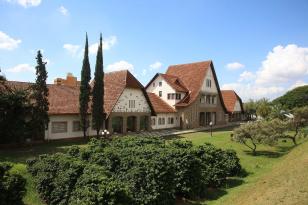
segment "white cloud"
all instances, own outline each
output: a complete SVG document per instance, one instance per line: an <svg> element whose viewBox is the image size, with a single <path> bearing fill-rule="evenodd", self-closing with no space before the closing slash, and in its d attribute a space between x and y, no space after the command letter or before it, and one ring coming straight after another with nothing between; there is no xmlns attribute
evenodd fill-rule
<svg viewBox="0 0 308 205"><path fill-rule="evenodd" d="M112 46L113 47L117 42L117 37L115 36L111 36L104 39L103 40L103 50L110 50ZM89 46L89 53L92 54L96 54L97 52L98 47L99 43L94 43Z"/></svg>
<svg viewBox="0 0 308 205"><path fill-rule="evenodd" d="M296 81L293 85L292 84L289 88L289 90L291 90L297 87L304 86L304 85L308 85L308 83L305 82L301 80Z"/></svg>
<svg viewBox="0 0 308 205"><path fill-rule="evenodd" d="M78 53L80 46L81 45L66 44L65 45L64 43L63 48L67 50L70 55L74 56Z"/></svg>
<svg viewBox="0 0 308 205"><path fill-rule="evenodd" d="M246 66L238 62L231 62L233 63L228 63L226 66L227 69L230 70L237 70L245 67Z"/></svg>
<svg viewBox="0 0 308 205"><path fill-rule="evenodd" d="M24 7L24 8L33 7L40 5L41 1L42 0L7 0L7 2L14 3L16 3Z"/></svg>
<svg viewBox="0 0 308 205"><path fill-rule="evenodd" d="M107 66L106 71L110 72L115 71L124 70L128 70L133 73L134 69L134 66L126 61L122 60L118 62L116 62Z"/></svg>
<svg viewBox="0 0 308 205"><path fill-rule="evenodd" d="M67 16L69 13L67 9L63 6L61 5L58 9L58 10L62 15Z"/></svg>
<svg viewBox="0 0 308 205"><path fill-rule="evenodd" d="M256 83L261 84L284 83L292 81L290 80L295 80L308 74L308 48L302 47L292 44L285 47L279 45L279 46L274 47L272 51L268 53L267 57L262 63L262 67L258 70L257 75Z"/></svg>
<svg viewBox="0 0 308 205"><path fill-rule="evenodd" d="M285 90L285 88L280 86L267 86L269 87L259 86L254 84L234 83L229 83L231 84L226 84L222 85L221 89L223 90L227 90L232 89L230 90L235 90L240 97L241 97L244 102L251 98L254 99L259 99L265 97L271 99L275 99L273 98L277 97L282 94Z"/></svg>
<svg viewBox="0 0 308 205"><path fill-rule="evenodd" d="M163 64L161 62L157 61L156 62L152 64L148 67L150 67L150 70L155 70L161 68Z"/></svg>
<svg viewBox="0 0 308 205"><path fill-rule="evenodd" d="M249 81L253 81L251 80L255 79L255 74L249 71L245 71L241 73L239 78L238 82Z"/></svg>
<svg viewBox="0 0 308 205"><path fill-rule="evenodd" d="M13 73L29 72L35 72L35 68L32 66L28 64L20 64L18 65L17 65L13 67L6 70L7 71Z"/></svg>
<svg viewBox="0 0 308 205"><path fill-rule="evenodd" d="M18 44L22 43L20 42L22 41L18 39L14 39L6 34L4 32L0 31L0 49L11 50L12 50L18 47Z"/></svg>

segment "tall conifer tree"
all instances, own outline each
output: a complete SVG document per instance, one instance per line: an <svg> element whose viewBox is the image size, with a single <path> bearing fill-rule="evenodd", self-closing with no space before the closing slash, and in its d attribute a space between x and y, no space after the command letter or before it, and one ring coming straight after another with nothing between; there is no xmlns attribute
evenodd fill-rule
<svg viewBox="0 0 308 205"><path fill-rule="evenodd" d="M97 133L97 136L99 136L99 132L102 127L103 124L104 126L104 111L103 107L104 103L104 81L103 60L103 49L102 40L102 36L100 33L100 44L99 44L97 53L96 62L94 81L93 91L92 106L92 121L95 129Z"/></svg>
<svg viewBox="0 0 308 205"><path fill-rule="evenodd" d="M36 72L36 80L34 84L32 86L32 93L31 97L32 97L34 103L33 110L32 118L33 132L35 138L38 139L44 139L45 128L46 129L47 128L49 120L48 112L49 108L48 95L48 90L46 82L47 79L46 62L43 62L42 57L40 50L39 50L36 57L37 61Z"/></svg>
<svg viewBox="0 0 308 205"><path fill-rule="evenodd" d="M86 139L87 137L87 130L89 126L88 113L89 104L90 96L91 89L89 84L91 77L91 73L89 60L88 53L88 37L86 33L86 40L84 54L83 63L81 73L81 82L80 89L79 102L79 106L80 118L81 122L80 124L83 131L83 134Z"/></svg>

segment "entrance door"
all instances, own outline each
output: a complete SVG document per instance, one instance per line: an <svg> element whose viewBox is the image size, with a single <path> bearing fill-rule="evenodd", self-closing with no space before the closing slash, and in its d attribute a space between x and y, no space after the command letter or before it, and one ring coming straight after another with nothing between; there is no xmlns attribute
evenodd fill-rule
<svg viewBox="0 0 308 205"><path fill-rule="evenodd" d="M208 126L211 121L211 113L210 112L206 112L206 126L207 124Z"/></svg>
<svg viewBox="0 0 308 205"><path fill-rule="evenodd" d="M113 117L112 120L112 128L114 133L122 133L123 131L123 117L117 116L118 117Z"/></svg>
<svg viewBox="0 0 308 205"><path fill-rule="evenodd" d="M135 132L136 130L136 116L131 116L127 117L127 132Z"/></svg>
<svg viewBox="0 0 308 205"><path fill-rule="evenodd" d="M199 126L205 126L205 113L204 112L200 112L199 115Z"/></svg>
<svg viewBox="0 0 308 205"><path fill-rule="evenodd" d="M148 120L149 122L148 118L149 120L148 116L141 116L140 119L140 131L143 131L148 130Z"/></svg>

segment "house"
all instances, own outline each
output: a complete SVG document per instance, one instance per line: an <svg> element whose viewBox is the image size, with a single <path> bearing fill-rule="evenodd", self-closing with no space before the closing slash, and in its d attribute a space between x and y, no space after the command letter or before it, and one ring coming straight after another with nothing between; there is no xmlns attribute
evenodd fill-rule
<svg viewBox="0 0 308 205"><path fill-rule="evenodd" d="M245 120L244 110L242 101L235 91L231 90L223 90L221 91L224 103L228 113L229 122L232 122Z"/></svg>
<svg viewBox="0 0 308 205"><path fill-rule="evenodd" d="M207 61L169 66L165 74L157 73L145 87L147 91L154 109L157 114L156 116L152 116L151 124L153 129L158 129L176 127L183 129L196 128L211 125L222 125L227 123L226 108L224 103L215 71L213 63L211 60Z"/></svg>
<svg viewBox="0 0 308 205"><path fill-rule="evenodd" d="M146 91L140 82L127 70L105 73L104 82L105 86L104 91L104 110L107 118L104 127L112 133L126 133L151 129L150 124L151 116L156 115ZM69 138L82 137L83 133L80 126L79 107L79 102L80 82L69 73L66 79L56 79L53 84L48 84L49 96L48 94L49 108L48 112L50 119L49 126L45 133L45 139L49 140ZM31 85L31 83L11 81L7 83L12 87L26 89ZM92 127L90 108L89 110L89 115L90 125L87 131L88 135L95 135L96 131ZM94 85L92 81L91 86Z"/></svg>

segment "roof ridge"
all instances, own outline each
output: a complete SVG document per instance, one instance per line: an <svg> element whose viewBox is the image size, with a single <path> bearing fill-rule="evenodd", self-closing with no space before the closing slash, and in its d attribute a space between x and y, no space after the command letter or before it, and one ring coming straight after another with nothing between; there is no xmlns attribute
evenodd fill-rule
<svg viewBox="0 0 308 205"><path fill-rule="evenodd" d="M202 61L198 61L190 63L183 63L179 64L169 65L169 67L176 66L189 65L193 64L208 63L212 62L212 60L210 59L208 60Z"/></svg>

